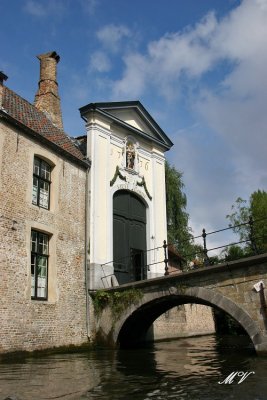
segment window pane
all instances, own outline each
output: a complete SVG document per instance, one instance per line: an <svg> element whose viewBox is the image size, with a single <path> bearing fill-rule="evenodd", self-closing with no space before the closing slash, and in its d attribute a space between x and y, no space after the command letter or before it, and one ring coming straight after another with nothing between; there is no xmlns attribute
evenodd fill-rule
<svg viewBox="0 0 267 400"><path fill-rule="evenodd" d="M40 160L38 158L34 158L34 166L33 170L34 174L39 175L40 175Z"/></svg>
<svg viewBox="0 0 267 400"><path fill-rule="evenodd" d="M48 235L40 233L39 234L38 249L38 253L41 254L48 255Z"/></svg>
<svg viewBox="0 0 267 400"><path fill-rule="evenodd" d="M41 172L40 176L45 179L50 181L50 175L51 167L46 162L42 161L41 166Z"/></svg>
<svg viewBox="0 0 267 400"><path fill-rule="evenodd" d="M45 178L50 181L51 179L51 168L50 167L46 169Z"/></svg>
<svg viewBox="0 0 267 400"><path fill-rule="evenodd" d="M49 185L48 183L41 180L40 181L40 188L39 201L39 205L44 208L48 209L49 203Z"/></svg>
<svg viewBox="0 0 267 400"><path fill-rule="evenodd" d="M47 293L47 257L38 256L38 268L37 287L37 297L41 297L45 298Z"/></svg>
<svg viewBox="0 0 267 400"><path fill-rule="evenodd" d="M47 294L47 289L45 284L45 282L43 287L42 284L43 286L43 282L41 282L41 278L38 279L37 296L39 298L45 298L47 297L46 292Z"/></svg>
<svg viewBox="0 0 267 400"><path fill-rule="evenodd" d="M31 234L31 251L33 252L37 252L37 233L36 231L32 231Z"/></svg>
<svg viewBox="0 0 267 400"><path fill-rule="evenodd" d="M38 180L34 175L33 180L32 197L32 202L33 204L37 205L38 199Z"/></svg>
<svg viewBox="0 0 267 400"><path fill-rule="evenodd" d="M33 255L31 257L31 296L34 297L35 295L35 272L36 268L35 270L36 262L36 257L37 256Z"/></svg>
<svg viewBox="0 0 267 400"><path fill-rule="evenodd" d="M47 257L43 256L38 256L38 278L39 276L42 277L46 277L47 263Z"/></svg>

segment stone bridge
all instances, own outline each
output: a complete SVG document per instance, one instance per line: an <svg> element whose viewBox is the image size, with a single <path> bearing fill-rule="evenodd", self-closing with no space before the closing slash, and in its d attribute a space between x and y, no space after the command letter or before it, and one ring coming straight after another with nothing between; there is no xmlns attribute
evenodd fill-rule
<svg viewBox="0 0 267 400"><path fill-rule="evenodd" d="M264 291L264 287L260 285L261 289L257 291L253 286L262 280L266 286L267 282L267 252L265 254L182 273L143 281L134 282L100 292L103 300L102 307L95 315L95 322L94 333L96 342L109 346L117 346L125 347L137 345L144 340L147 331L156 318L169 309L175 306L188 303L195 303L210 306L222 310L234 318L245 330L249 336L258 354L267 354L267 311ZM119 298L124 301L122 292L131 294L138 293L137 297L129 304L129 299L122 305L123 309L115 315L110 299ZM92 297L97 294L91 293Z"/></svg>

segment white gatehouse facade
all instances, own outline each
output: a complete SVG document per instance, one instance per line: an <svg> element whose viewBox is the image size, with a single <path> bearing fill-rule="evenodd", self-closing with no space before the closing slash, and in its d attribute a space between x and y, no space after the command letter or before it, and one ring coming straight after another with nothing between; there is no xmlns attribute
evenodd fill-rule
<svg viewBox="0 0 267 400"><path fill-rule="evenodd" d="M88 236L91 240L88 244L88 250L90 262L89 271L90 288L95 289L163 275L164 269L162 244L167 238L165 182L165 159L164 154L173 145L170 140L145 109L139 101L132 102L92 103L80 109L82 118L86 121L87 137L87 155L91 161L91 165L88 188L90 200L88 222Z"/></svg>

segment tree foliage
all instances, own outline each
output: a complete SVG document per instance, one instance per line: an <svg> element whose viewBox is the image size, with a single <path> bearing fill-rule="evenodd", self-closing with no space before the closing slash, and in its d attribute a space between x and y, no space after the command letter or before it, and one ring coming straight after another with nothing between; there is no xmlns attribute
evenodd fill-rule
<svg viewBox="0 0 267 400"><path fill-rule="evenodd" d="M188 224L189 216L186 210L187 200L184 190L184 184L182 178L182 173L178 171L175 167L166 162L165 167L166 196L167 221L168 233L168 243L174 244L177 249L183 256L193 252L192 237L191 229Z"/></svg>
<svg viewBox="0 0 267 400"><path fill-rule="evenodd" d="M253 222L254 220L253 229L253 234L255 238L255 242L258 249L258 251L267 251L267 192L259 190L251 194L250 201L250 211Z"/></svg>
<svg viewBox="0 0 267 400"><path fill-rule="evenodd" d="M240 259L244 257L248 256L247 249L242 247L238 245L232 245L230 246L225 248L222 253L220 259L226 261L231 261Z"/></svg>
<svg viewBox="0 0 267 400"><path fill-rule="evenodd" d="M239 197L236 201L234 205L232 205L232 213L225 217L230 221L230 226L234 226L233 230L239 235L239 241L246 241L244 246L240 251L240 246L233 246L228 251L228 256L233 257L243 254L243 256L252 254L256 252L260 252L267 251L267 191L259 190L252 193L250 197L249 202Z"/></svg>

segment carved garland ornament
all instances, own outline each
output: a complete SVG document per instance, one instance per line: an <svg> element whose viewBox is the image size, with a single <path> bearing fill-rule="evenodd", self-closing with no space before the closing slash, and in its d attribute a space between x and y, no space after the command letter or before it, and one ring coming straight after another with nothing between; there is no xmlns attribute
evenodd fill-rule
<svg viewBox="0 0 267 400"><path fill-rule="evenodd" d="M112 187L116 181L116 180L118 177L122 180L126 182L127 180L126 176L123 176L120 171L119 168L119 166L117 166L115 172L113 179L110 182L110 186ZM141 181L142 182L136 182L136 185L140 187L144 187L145 192L149 199L152 200L152 197L149 192L147 188L145 178L143 177Z"/></svg>
<svg viewBox="0 0 267 400"><path fill-rule="evenodd" d="M146 185L145 178L143 177L141 182L137 182L137 185L140 187L142 187L143 185L145 192L150 200L152 200L152 197L149 192Z"/></svg>
<svg viewBox="0 0 267 400"><path fill-rule="evenodd" d="M121 180L126 181L126 177L122 175L119 169L119 166L117 166L115 172L113 179L110 182L110 183L111 188L114 184L117 178L118 176Z"/></svg>

